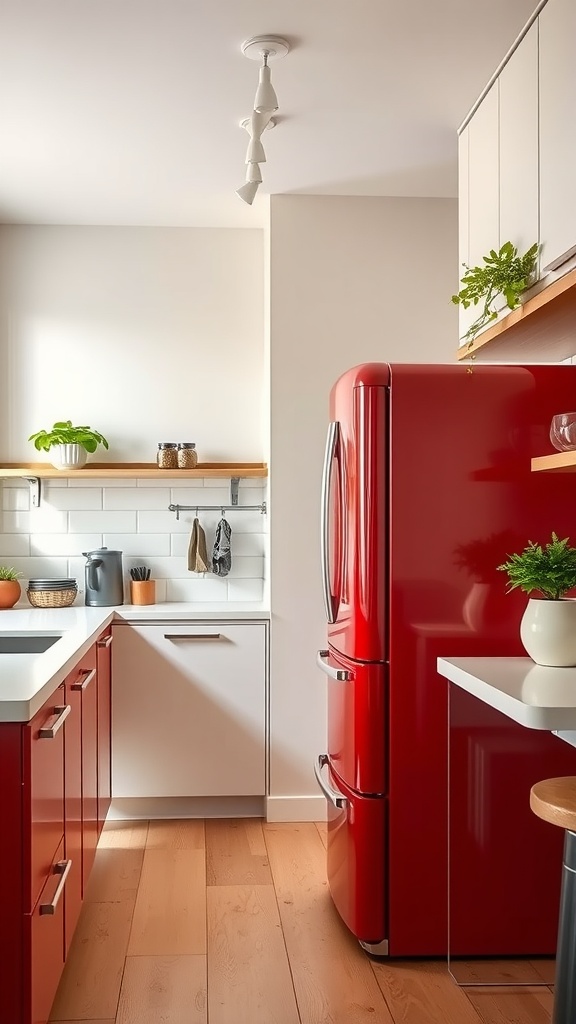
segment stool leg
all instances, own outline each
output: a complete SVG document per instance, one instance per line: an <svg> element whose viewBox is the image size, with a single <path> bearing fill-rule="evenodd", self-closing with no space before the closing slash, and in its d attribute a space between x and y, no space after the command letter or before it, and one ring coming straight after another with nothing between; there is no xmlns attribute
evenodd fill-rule
<svg viewBox="0 0 576 1024"><path fill-rule="evenodd" d="M576 833L566 830L565 835L557 951L554 997L553 1024L574 1024L576 1020L576 845Z"/></svg>

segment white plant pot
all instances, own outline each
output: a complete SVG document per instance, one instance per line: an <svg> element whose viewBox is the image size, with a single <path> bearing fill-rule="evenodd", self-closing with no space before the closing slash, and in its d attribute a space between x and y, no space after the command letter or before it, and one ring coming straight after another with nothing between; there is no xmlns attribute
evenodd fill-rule
<svg viewBox="0 0 576 1024"><path fill-rule="evenodd" d="M576 666L576 600L567 599L553 600L530 598L521 621L520 634L522 642L528 654L537 665L557 667Z"/></svg>
<svg viewBox="0 0 576 1024"><path fill-rule="evenodd" d="M50 456L52 464L58 470L66 470L79 469L86 463L87 457L87 451L81 444L74 443L72 444L65 444L53 445L50 449Z"/></svg>

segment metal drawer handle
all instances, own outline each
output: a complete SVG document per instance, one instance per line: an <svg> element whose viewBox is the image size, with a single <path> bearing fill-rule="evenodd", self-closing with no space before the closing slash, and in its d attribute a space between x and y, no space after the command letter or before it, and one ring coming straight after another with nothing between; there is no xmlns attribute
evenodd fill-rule
<svg viewBox="0 0 576 1024"><path fill-rule="evenodd" d="M40 904L39 911L40 915L55 915L57 905L64 890L67 878L72 866L72 860L58 861L54 866L53 873L62 875L60 879L51 902L47 904Z"/></svg>
<svg viewBox="0 0 576 1024"><path fill-rule="evenodd" d="M322 754L318 756L317 761L314 765L314 772L318 785L325 796L336 809L346 809L348 805L348 799L338 791L334 789L325 782L321 775L321 769L329 763L329 758L327 754Z"/></svg>
<svg viewBox="0 0 576 1024"><path fill-rule="evenodd" d="M48 739L54 738L66 719L70 713L71 709L70 705L64 706L56 706L54 709L54 716L56 716L51 726L44 726L39 729L39 738Z"/></svg>
<svg viewBox="0 0 576 1024"><path fill-rule="evenodd" d="M75 691L82 691L86 690L88 686L93 679L96 675L96 668L91 670L85 670L80 674L84 676L83 682L77 682L72 684L71 689Z"/></svg>
<svg viewBox="0 0 576 1024"><path fill-rule="evenodd" d="M165 633L163 638L172 640L177 639L182 639L193 640L200 639L204 640L211 639L221 639L221 633L203 633L191 634L175 633L169 634Z"/></svg>
<svg viewBox="0 0 576 1024"><path fill-rule="evenodd" d="M112 633L104 639L96 641L99 648L108 648L111 646L113 638Z"/></svg>
<svg viewBox="0 0 576 1024"><path fill-rule="evenodd" d="M326 662L329 656L329 650L319 650L317 653L316 664L326 675L335 680L340 681L351 681L354 677L353 672L342 669L335 669Z"/></svg>

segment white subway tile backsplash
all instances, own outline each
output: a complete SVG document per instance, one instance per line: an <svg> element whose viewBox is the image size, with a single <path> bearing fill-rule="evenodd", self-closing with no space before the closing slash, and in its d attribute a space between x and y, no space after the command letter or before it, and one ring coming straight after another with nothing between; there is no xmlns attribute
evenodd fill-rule
<svg viewBox="0 0 576 1024"><path fill-rule="evenodd" d="M6 533L33 533L37 532L48 533L66 533L68 528L68 513L53 508L45 502L38 508L32 508L28 511L6 511L3 515L3 528Z"/></svg>
<svg viewBox="0 0 576 1024"><path fill-rule="evenodd" d="M228 600L232 602L240 602L244 601L259 602L263 601L264 597L264 580L249 579L247 580L230 580L228 587Z"/></svg>
<svg viewBox="0 0 576 1024"><path fill-rule="evenodd" d="M224 513L232 527L232 570L226 578L188 573L187 556L195 510L183 513L178 521L168 510L168 503L216 505L215 511L198 513L206 535L208 554L211 558L215 530L221 514L218 506L230 504L230 479L179 479L173 476L160 479L140 479L80 478L80 470L77 476L57 478L44 481L41 508L30 508L28 487L19 478L8 478L0 487L3 508L0 538L0 560L16 567L26 583L29 577L70 575L78 580L80 591L76 604L84 604L84 557L81 553L104 545L123 552L126 602L129 602L129 568L146 563L156 581L156 601L259 601L263 599L265 565L267 518L256 512L232 511ZM239 504L259 504L268 494L260 479L240 480Z"/></svg>
<svg viewBox="0 0 576 1024"><path fill-rule="evenodd" d="M258 477L252 478L241 478L239 488L240 486L240 492L244 489L249 489L258 488L263 489L265 485L263 480L266 478Z"/></svg>
<svg viewBox="0 0 576 1024"><path fill-rule="evenodd" d="M200 602L223 601L228 600L228 585L226 579L213 578L177 579L167 580L166 595L167 601L196 601Z"/></svg>
<svg viewBox="0 0 576 1024"><path fill-rule="evenodd" d="M216 504L225 505L230 503L230 492L222 488L215 488L208 486L201 488L194 486L171 488L171 503L189 505L193 506L196 504L203 505L207 504L212 505Z"/></svg>
<svg viewBox="0 0 576 1024"><path fill-rule="evenodd" d="M77 511L69 513L69 528L71 533L84 532L135 533L137 526L137 513L133 511L105 511Z"/></svg>
<svg viewBox="0 0 576 1024"><path fill-rule="evenodd" d="M69 478L71 487L88 487L111 488L115 487L124 488L136 488L137 480L128 478L113 478L109 477L97 478L82 478L80 469L77 476Z"/></svg>
<svg viewBox="0 0 576 1024"><path fill-rule="evenodd" d="M67 533L69 534L31 534L30 539L30 555L53 555L76 556L83 551L91 550L102 546L102 534L93 533L89 534Z"/></svg>
<svg viewBox="0 0 576 1024"><path fill-rule="evenodd" d="M169 534L154 533L150 534L137 533L133 534L112 534L104 533L103 544L110 549L121 550L125 556L134 556L141 558L152 556L168 556L172 553L170 549L171 545L171 539Z"/></svg>
<svg viewBox="0 0 576 1024"><path fill-rule="evenodd" d="M159 478L139 478L136 482L138 488L169 488L182 486L184 480L175 476L163 476ZM203 479L194 479L193 484L196 487L203 487L204 482Z"/></svg>
<svg viewBox="0 0 576 1024"><path fill-rule="evenodd" d="M30 495L29 488L17 487L19 488L3 489L2 494L2 506L3 510L26 511L30 509Z"/></svg>
<svg viewBox="0 0 576 1024"><path fill-rule="evenodd" d="M102 488L82 488L70 487L65 489L59 488L53 491L48 495L43 495L42 504L45 502L56 509L69 511L76 510L98 510L102 509Z"/></svg>
<svg viewBox="0 0 576 1024"><path fill-rule="evenodd" d="M11 558L15 556L28 556L30 553L30 539L29 534L9 533L7 532L0 534L0 559L3 563L7 558Z"/></svg>
<svg viewBox="0 0 576 1024"><path fill-rule="evenodd" d="M135 494L133 490L119 488L109 489L105 487L103 491L103 508L109 510L142 510L146 509L159 510L166 509L170 502L170 488L139 488Z"/></svg>

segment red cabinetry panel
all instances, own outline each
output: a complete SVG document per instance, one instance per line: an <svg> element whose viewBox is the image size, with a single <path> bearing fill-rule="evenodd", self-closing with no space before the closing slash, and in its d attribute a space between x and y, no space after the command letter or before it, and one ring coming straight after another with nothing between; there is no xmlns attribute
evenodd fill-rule
<svg viewBox="0 0 576 1024"><path fill-rule="evenodd" d="M51 698L23 729L23 790L25 803L24 820L24 863L25 867L24 912L30 912L36 903L52 865L55 852L63 837L64 827L64 762L63 755L64 733L63 727L68 710L65 701L65 694L63 684L55 692Z"/></svg>
<svg viewBox="0 0 576 1024"><path fill-rule="evenodd" d="M66 886L65 913L65 950L68 950L81 907L82 899L82 754L81 735L82 693L71 685L77 680L77 673L73 672L67 679L65 687L67 704L72 708L65 724L64 747L65 779L65 857L72 862Z"/></svg>
<svg viewBox="0 0 576 1024"><path fill-rule="evenodd" d="M44 1024L48 1019L63 967L64 959L64 892L67 880L68 862L64 860L64 845L62 841L56 852L50 872L33 913L24 916L24 946L29 978L25 987L24 1020L33 1024Z"/></svg>
<svg viewBox="0 0 576 1024"><path fill-rule="evenodd" d="M81 695L81 745L82 779L82 886L84 892L94 858L98 837L98 796L97 745L98 739L96 649L95 644L84 656L75 668L74 678L70 677L71 690Z"/></svg>

